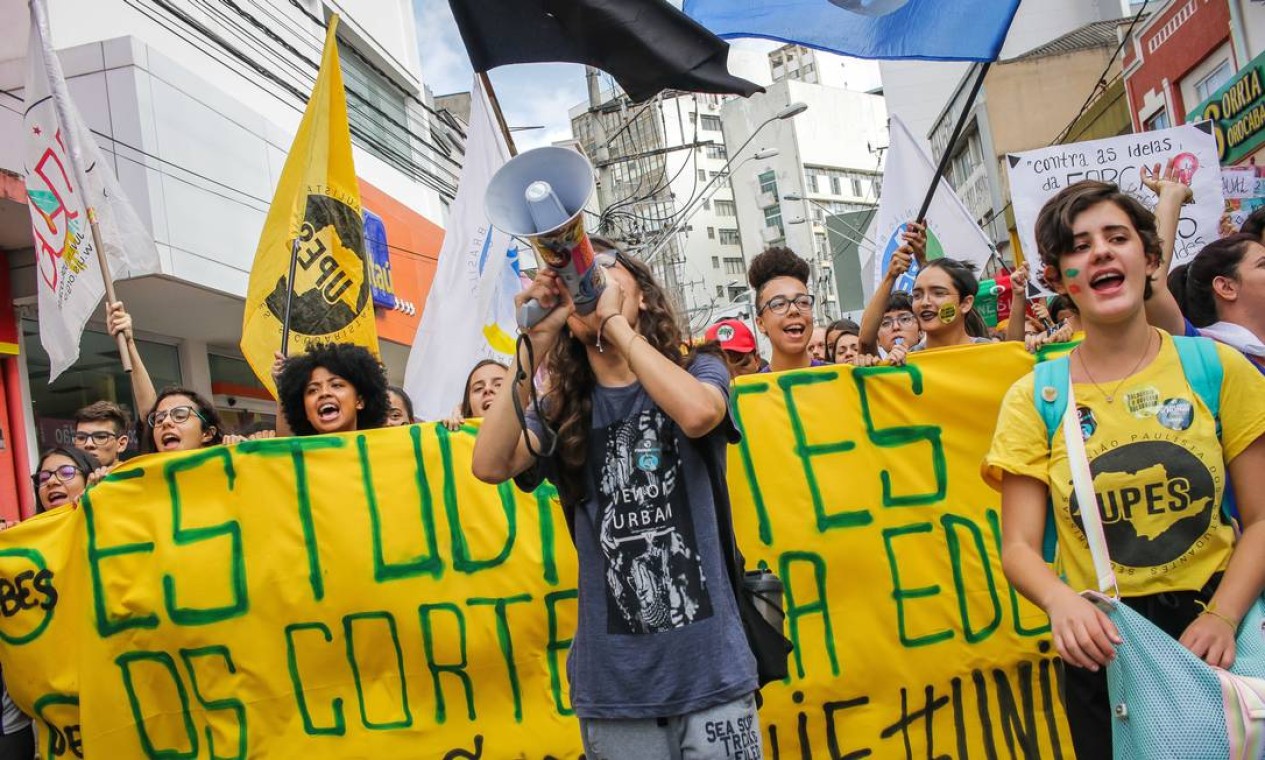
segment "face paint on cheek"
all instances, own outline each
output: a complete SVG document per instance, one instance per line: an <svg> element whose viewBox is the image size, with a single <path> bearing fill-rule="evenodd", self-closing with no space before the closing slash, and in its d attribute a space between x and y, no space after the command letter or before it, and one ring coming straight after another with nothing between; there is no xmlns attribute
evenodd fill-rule
<svg viewBox="0 0 1265 760"><path fill-rule="evenodd" d="M1069 279L1075 278L1079 274L1079 270L1075 268L1070 268L1064 271L1065 277Z"/></svg>
<svg viewBox="0 0 1265 760"><path fill-rule="evenodd" d="M1081 289L1078 285L1074 284L1069 284L1068 289L1069 293L1075 295L1080 294Z"/></svg>
<svg viewBox="0 0 1265 760"><path fill-rule="evenodd" d="M952 323L956 319L958 311L956 305L952 303L946 303L941 306L938 312L938 317L940 322L947 325Z"/></svg>

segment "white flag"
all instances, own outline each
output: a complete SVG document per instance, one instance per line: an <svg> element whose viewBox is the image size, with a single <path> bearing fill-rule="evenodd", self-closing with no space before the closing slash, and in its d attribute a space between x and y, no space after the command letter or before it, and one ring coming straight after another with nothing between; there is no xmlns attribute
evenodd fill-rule
<svg viewBox="0 0 1265 760"><path fill-rule="evenodd" d="M38 304L41 343L50 357L50 383L77 360L83 328L105 292L89 222L89 208L96 214L105 255L115 280L161 271L154 241L127 200L97 144L72 103L57 56L51 47L42 0L32 0L24 115L26 188L36 251Z"/></svg>
<svg viewBox="0 0 1265 760"><path fill-rule="evenodd" d="M466 377L477 362L488 357L507 363L513 353L515 324L512 299L521 289L516 266L516 248L511 237L489 225L483 196L494 173L509 160L509 151L478 77L473 83L471 114L464 164L438 260L438 265L406 369L405 388L414 402L415 412L421 420L443 420L462 402Z"/></svg>
<svg viewBox="0 0 1265 760"><path fill-rule="evenodd" d="M870 235L880 248L862 268L868 275L872 269L871 288L876 287L885 274L892 255L900 245L899 234L903 224L915 218L935 173L935 165L897 116L889 119L889 148L884 169L883 186L876 222ZM982 270L994 249L979 226L945 179L942 178L926 216L928 230L927 255L928 260L944 257L973 262ZM897 281L894 291L911 291L919 269L915 261L909 271Z"/></svg>

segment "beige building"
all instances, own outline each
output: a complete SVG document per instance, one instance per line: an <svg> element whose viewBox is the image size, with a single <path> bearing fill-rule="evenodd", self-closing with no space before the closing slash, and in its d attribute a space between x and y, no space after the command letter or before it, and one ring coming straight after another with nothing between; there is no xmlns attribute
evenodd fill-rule
<svg viewBox="0 0 1265 760"><path fill-rule="evenodd" d="M1122 68L1115 54L1126 19L1090 23L1021 55L993 65L970 112L945 176L1005 259L1010 259L1014 221L1010 210L1005 155L1063 142L1109 136L1098 132L1114 123L1111 108L1124 108L1124 118L1114 135L1127 130L1127 103L1115 107L1111 98ZM975 64L963 75L952 98L936 120L930 136L934 157L941 157L979 68ZM1103 109L1103 118L1095 123L1094 134L1087 133L1085 118L1091 109ZM1073 127L1080 133L1072 137Z"/></svg>

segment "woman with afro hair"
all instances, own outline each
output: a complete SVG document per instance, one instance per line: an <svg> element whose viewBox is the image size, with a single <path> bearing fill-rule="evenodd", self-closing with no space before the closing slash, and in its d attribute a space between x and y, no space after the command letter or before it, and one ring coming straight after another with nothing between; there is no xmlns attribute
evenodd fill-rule
<svg viewBox="0 0 1265 760"><path fill-rule="evenodd" d="M776 372L825 365L808 354L808 346L814 330L813 315L815 296L809 292L810 264L787 247L773 247L753 258L748 271L748 281L755 294L757 327L769 338L773 351L768 371Z"/></svg>
<svg viewBox="0 0 1265 760"><path fill-rule="evenodd" d="M277 381L280 408L283 420L279 420L279 434L289 433L298 436L348 432L385 426L389 406L387 381L381 364L367 348L349 343L319 343L311 345L305 353L286 360Z"/></svg>

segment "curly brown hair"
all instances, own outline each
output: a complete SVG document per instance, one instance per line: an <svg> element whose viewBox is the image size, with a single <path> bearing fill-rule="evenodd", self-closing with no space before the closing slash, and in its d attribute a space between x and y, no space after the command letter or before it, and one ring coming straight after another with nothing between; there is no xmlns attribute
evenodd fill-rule
<svg viewBox="0 0 1265 760"><path fill-rule="evenodd" d="M1145 256L1157 262L1162 259L1162 248L1154 214L1133 197L1125 193L1115 184L1091 180L1082 180L1067 187L1046 202L1039 213L1035 228L1035 237L1041 262L1051 268L1054 282L1062 280L1059 258L1073 250L1075 243L1074 222L1079 215L1092 207L1104 202L1113 203L1127 215L1141 240ZM1148 300L1152 294L1152 280L1148 275L1143 298Z"/></svg>
<svg viewBox="0 0 1265 760"><path fill-rule="evenodd" d="M586 344L564 328L564 332L544 361L549 379L549 387L541 401L545 421L558 432L557 453L558 475L555 485L564 504L576 505L586 496L585 464L589 458L588 440L592 422L592 395L597 381L588 359ZM617 244L611 243L618 262L632 275L641 291L644 308L640 311L635 328L655 350L679 366L686 367L693 361L696 350L687 350L674 310L665 291L645 264L626 255Z"/></svg>

